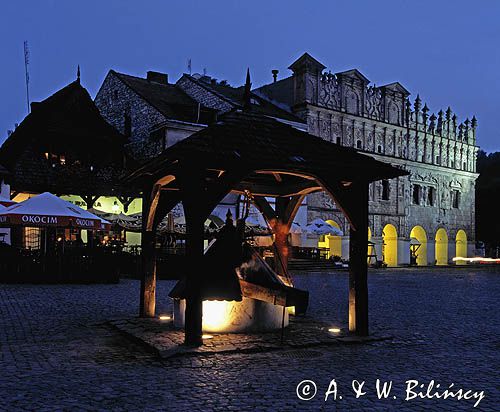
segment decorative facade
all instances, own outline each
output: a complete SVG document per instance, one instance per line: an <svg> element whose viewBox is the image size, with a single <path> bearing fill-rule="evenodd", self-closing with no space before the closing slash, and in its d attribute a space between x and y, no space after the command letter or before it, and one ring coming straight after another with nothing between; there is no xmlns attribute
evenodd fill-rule
<svg viewBox="0 0 500 412"><path fill-rule="evenodd" d="M259 88L255 92L264 97L288 106L292 112L307 123L309 133L338 144L352 147L377 159L407 169L411 175L387 181L376 182L371 185L369 194L370 204L369 222L372 240L378 253L390 265L410 263L410 239L415 238L421 243L418 262L422 264L446 264L455 256L473 253L475 236L474 216L477 145L476 147L476 117L459 123L450 108L437 114L430 113L418 95L412 104L409 99L409 92L398 82L379 87L369 86L369 80L355 69L335 74L324 71L326 67L306 53L290 66L293 76ZM308 197L308 220L318 217L327 220L332 220L344 230L348 227L345 217L332 201L321 193Z"/></svg>

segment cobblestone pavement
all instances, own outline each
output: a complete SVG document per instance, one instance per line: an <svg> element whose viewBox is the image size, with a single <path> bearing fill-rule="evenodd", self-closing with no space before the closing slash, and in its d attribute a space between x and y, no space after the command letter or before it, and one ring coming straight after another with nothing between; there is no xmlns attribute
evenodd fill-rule
<svg viewBox="0 0 500 412"><path fill-rule="evenodd" d="M130 318L138 310L138 281L124 280L119 285L0 285L0 410L174 410L179 411L214 410L229 411L348 410L480 410L489 411L500 410L499 385L499 319L500 273L475 269L419 270L396 269L369 273L371 327L379 332L397 337L393 340L360 345L321 347L275 352L188 357L162 360L142 347L127 340L114 329L105 325L107 320ZM310 316L343 328L347 323L347 274L310 273L295 276L297 286L311 291ZM426 384L434 379L442 391L454 383L453 389L484 391L485 398L473 409L476 400L438 399L414 399L405 401L405 381L410 379ZM317 383L317 396L308 402L297 398L296 385L306 378ZM158 286L159 313L172 310L167 295L173 282L161 281ZM377 399L375 385L376 378L394 383L389 399ZM341 399L324 401L326 391L332 378L336 381ZM351 388L352 380L365 381L364 394L357 400Z"/></svg>

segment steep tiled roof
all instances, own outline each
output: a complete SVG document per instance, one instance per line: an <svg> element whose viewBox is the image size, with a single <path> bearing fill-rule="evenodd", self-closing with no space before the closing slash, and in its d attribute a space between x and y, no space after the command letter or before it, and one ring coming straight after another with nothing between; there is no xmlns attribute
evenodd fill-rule
<svg viewBox="0 0 500 412"><path fill-rule="evenodd" d="M209 109L203 108L200 119L198 119L198 103L190 97L179 87L174 84L162 83L121 73L111 70L111 72L167 118L189 122L195 122L206 123L214 118L214 114Z"/></svg>
<svg viewBox="0 0 500 412"><path fill-rule="evenodd" d="M241 108L244 106L245 90L245 86L233 87L215 82L204 81L200 79L197 79L192 76L187 76L193 81L207 90L216 94L235 106L235 108ZM269 100L262 97L258 93L250 92L251 101L250 110L252 113L259 114L299 123L303 123L304 121L290 112L270 102Z"/></svg>
<svg viewBox="0 0 500 412"><path fill-rule="evenodd" d="M125 137L103 119L88 92L76 80L41 102L32 104L32 110L8 138L0 148L0 163L10 171L13 188L17 190L40 192L47 191L62 193L110 193L118 180L118 176L123 173ZM52 155L57 157L53 162ZM62 155L65 159L58 158Z"/></svg>
<svg viewBox="0 0 500 412"><path fill-rule="evenodd" d="M86 89L81 86L79 82L75 81L66 86L41 102L32 103L31 111L21 123L7 139L0 148L0 160L7 168L20 149L22 151L28 142L44 139L49 134L53 137L58 136L74 145L88 146L94 144L117 144L122 145L127 139L103 119Z"/></svg>

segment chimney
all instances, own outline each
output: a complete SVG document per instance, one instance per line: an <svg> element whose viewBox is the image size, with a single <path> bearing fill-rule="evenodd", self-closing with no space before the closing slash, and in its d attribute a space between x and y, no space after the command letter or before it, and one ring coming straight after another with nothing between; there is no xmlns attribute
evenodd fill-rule
<svg viewBox="0 0 500 412"><path fill-rule="evenodd" d="M148 71L147 74L147 81L163 84L168 84L168 74L154 71Z"/></svg>
<svg viewBox="0 0 500 412"><path fill-rule="evenodd" d="M272 71L273 78L273 82L276 82L277 80L277 78L279 71L280 70L274 69Z"/></svg>

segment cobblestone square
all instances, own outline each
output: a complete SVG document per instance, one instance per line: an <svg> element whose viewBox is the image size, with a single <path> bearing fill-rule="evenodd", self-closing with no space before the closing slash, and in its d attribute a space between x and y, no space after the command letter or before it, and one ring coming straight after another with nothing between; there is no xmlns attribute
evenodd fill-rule
<svg viewBox="0 0 500 412"><path fill-rule="evenodd" d="M133 318L138 310L139 282L126 279L115 285L0 285L0 410L194 410L248 411L331 410L475 410L490 411L499 410L499 330L498 298L500 294L499 272L492 269L399 269L369 271L370 327L374 333L394 337L389 340L353 345L320 346L271 352L218 354L162 359L138 343L129 340L109 325L108 321ZM348 273L317 273L295 274L296 285L311 292L311 302L308 315L319 321L347 329ZM405 399L406 381L411 379L426 385L432 380L443 390L454 384L453 389L484 391L485 398L474 408L475 399ZM158 313L171 312L171 307L167 294L174 283L161 280L158 284ZM313 380L317 386L317 395L310 401L300 400L296 393L297 384L304 380ZM391 393L387 399L377 399L375 380L394 381ZM357 400L350 385L353 380L364 381L364 395ZM337 401L332 394L325 403L325 393L332 378L338 385Z"/></svg>

